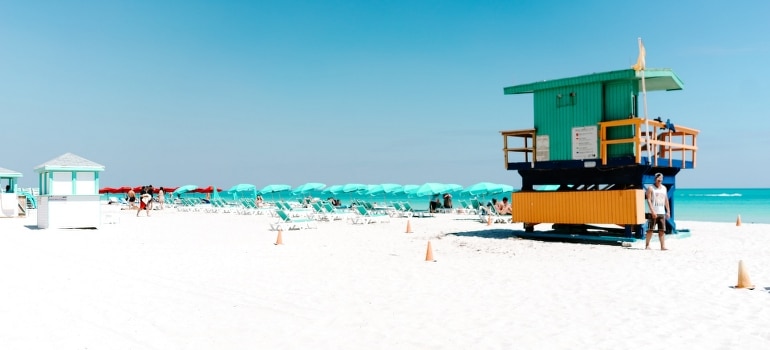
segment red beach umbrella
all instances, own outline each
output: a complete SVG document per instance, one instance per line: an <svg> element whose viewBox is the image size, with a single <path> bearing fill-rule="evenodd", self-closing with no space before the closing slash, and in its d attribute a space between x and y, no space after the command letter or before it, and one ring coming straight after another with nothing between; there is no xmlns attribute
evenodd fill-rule
<svg viewBox="0 0 770 350"><path fill-rule="evenodd" d="M100 189L99 190L99 194L103 194L108 193L106 194L114 193L118 193L116 188L108 187L104 187Z"/></svg>
<svg viewBox="0 0 770 350"><path fill-rule="evenodd" d="M198 188L194 190L189 191L191 192L198 193L210 193L214 192L214 187L212 186L207 186L209 187L202 188ZM221 192L222 190L221 188L217 188L216 190L217 192Z"/></svg>

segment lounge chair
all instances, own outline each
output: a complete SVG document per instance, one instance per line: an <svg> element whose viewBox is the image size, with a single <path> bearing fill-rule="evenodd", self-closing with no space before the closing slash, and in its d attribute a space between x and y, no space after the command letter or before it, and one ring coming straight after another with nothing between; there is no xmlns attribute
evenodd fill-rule
<svg viewBox="0 0 770 350"><path fill-rule="evenodd" d="M286 211L279 209L274 210L280 219L276 222L271 224L271 230L282 230L285 226L289 230L297 230L305 228L317 228L316 221L310 218L302 218L292 217L285 212Z"/></svg>
<svg viewBox="0 0 770 350"><path fill-rule="evenodd" d="M470 214L474 214L478 213L478 210L474 208L472 204L470 204L464 200L459 200L460 207L458 208L458 212L462 211L461 210L465 213Z"/></svg>
<svg viewBox="0 0 770 350"><path fill-rule="evenodd" d="M491 218L491 222L496 223L503 223L510 222L511 219L510 216L499 214L494 206L489 207L485 206L481 206L479 212L479 218L482 223L487 223Z"/></svg>
<svg viewBox="0 0 770 350"><path fill-rule="evenodd" d="M355 224L360 223L390 222L390 216L386 214L380 213L376 213L369 211L365 206L359 205L355 207L357 215L351 222Z"/></svg>
<svg viewBox="0 0 770 350"><path fill-rule="evenodd" d="M256 210L256 205L255 205L253 200L251 199L245 198L237 202L236 211L237 214L244 215L249 215L253 214Z"/></svg>
<svg viewBox="0 0 770 350"><path fill-rule="evenodd" d="M392 205L393 209L388 213L393 217L403 217L410 218L415 214L411 211L406 210L402 204L398 202L393 202Z"/></svg>
<svg viewBox="0 0 770 350"><path fill-rule="evenodd" d="M329 215L332 220L341 220L350 217L352 214L352 212L345 210L335 208L332 204L328 202L323 202L322 207L327 214Z"/></svg>
<svg viewBox="0 0 770 350"><path fill-rule="evenodd" d="M332 215L325 210L320 202L312 202L311 206L313 210L313 217L315 220L326 221L332 221L333 219Z"/></svg>
<svg viewBox="0 0 770 350"><path fill-rule="evenodd" d="M433 214L428 211L424 210L414 210L409 202L402 202L401 204L404 208L407 211L412 212L413 216L418 217L433 217Z"/></svg>

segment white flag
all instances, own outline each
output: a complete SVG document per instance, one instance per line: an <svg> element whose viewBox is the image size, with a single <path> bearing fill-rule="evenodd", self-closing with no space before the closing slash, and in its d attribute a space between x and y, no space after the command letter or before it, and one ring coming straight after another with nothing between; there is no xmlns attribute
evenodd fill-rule
<svg viewBox="0 0 770 350"><path fill-rule="evenodd" d="M640 37L638 42L639 46L639 55L636 64L631 67L636 71L644 70L645 68L645 56L646 54L644 46L641 39Z"/></svg>

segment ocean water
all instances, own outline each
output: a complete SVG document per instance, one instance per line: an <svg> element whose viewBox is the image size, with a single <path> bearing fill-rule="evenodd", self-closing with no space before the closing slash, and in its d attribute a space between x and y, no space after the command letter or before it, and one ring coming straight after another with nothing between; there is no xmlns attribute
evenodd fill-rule
<svg viewBox="0 0 770 350"><path fill-rule="evenodd" d="M673 199L675 220L726 222L735 222L739 214L743 223L770 223L770 189L765 188L759 189L676 189Z"/></svg>
<svg viewBox="0 0 770 350"><path fill-rule="evenodd" d="M743 223L763 223L770 224L770 189L751 189L742 188L738 189L676 189L672 200L675 220L692 221L735 222L739 214ZM403 194L391 194L374 196L344 193L334 196L342 201L342 205L349 205L354 198L379 203L389 203L395 201L409 201L414 208L420 210L427 210L429 205L430 197L416 197ZM291 201L301 200L303 196L293 195L289 192L262 195L266 201L282 200ZM457 194L453 194L453 200L456 207L460 200L470 200L472 196ZM500 200L504 194L498 194L493 196L479 196L479 200L485 203L494 197ZM311 196L323 199L329 198L331 194L320 192L310 193ZM203 198L205 194L197 194L187 193L182 196ZM223 193L219 195L224 199L234 199L231 195ZM116 194L109 195L105 194L102 199L107 200L109 196L121 196Z"/></svg>

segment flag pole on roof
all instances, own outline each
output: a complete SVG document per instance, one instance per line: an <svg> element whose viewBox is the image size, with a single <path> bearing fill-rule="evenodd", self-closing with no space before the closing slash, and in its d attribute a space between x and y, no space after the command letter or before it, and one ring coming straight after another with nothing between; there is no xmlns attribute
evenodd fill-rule
<svg viewBox="0 0 770 350"><path fill-rule="evenodd" d="M641 73L642 94L643 98L643 110L645 121L646 137L647 153L647 157L648 163L652 163L650 157L652 150L650 143L650 130L647 107L646 91L645 72L645 59L646 53L641 37L639 37L638 40L639 53L636 64L631 67L636 71Z"/></svg>

